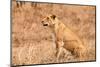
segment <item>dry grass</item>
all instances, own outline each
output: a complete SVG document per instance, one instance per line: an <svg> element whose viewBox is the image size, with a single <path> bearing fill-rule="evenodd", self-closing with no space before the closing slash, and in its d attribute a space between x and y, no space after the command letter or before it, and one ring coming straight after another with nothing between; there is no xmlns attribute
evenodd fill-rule
<svg viewBox="0 0 100 67"><path fill-rule="evenodd" d="M45 16L49 14L53 14L57 15L58 18L67 26L71 29L81 38L84 43L84 45L88 47L88 50L87 59L84 60L86 61L95 60L95 25L95 7L91 6L84 6L66 5L55 4L37 3L25 2L25 4L21 6L17 7L16 3L14 0L12 3L12 64L15 65L32 64L39 64L52 63L69 62L77 61L77 60L68 50L68 56L66 57L61 57L59 61L56 60L56 56L55 55L56 51L55 44L52 39L52 34L51 34L49 29L45 29L40 22L44 17Z"/></svg>

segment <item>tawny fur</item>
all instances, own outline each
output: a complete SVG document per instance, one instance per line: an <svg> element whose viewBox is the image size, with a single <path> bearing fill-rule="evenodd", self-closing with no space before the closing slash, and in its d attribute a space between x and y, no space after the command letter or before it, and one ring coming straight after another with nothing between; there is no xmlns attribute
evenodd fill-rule
<svg viewBox="0 0 100 67"><path fill-rule="evenodd" d="M54 33L56 46L57 50L57 58L59 59L60 56L62 52L66 53L66 50L68 50L74 55L80 59L84 58L86 50L86 48L83 43L81 39L71 30L67 27L60 21L59 21L55 15L50 15L46 17L45 17L42 22L43 25L46 26L50 27L53 33Z"/></svg>

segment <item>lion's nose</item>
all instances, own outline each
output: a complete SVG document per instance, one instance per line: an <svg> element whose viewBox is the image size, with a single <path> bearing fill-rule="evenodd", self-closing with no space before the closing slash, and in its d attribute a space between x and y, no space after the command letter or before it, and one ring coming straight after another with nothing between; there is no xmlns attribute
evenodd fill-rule
<svg viewBox="0 0 100 67"><path fill-rule="evenodd" d="M42 24L44 21L41 21Z"/></svg>

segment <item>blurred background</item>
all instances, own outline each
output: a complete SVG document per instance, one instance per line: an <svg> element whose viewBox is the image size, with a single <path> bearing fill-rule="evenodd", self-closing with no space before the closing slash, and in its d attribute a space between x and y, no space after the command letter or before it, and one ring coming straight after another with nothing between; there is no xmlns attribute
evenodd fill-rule
<svg viewBox="0 0 100 67"><path fill-rule="evenodd" d="M95 38L96 32L95 28L96 23L95 6L70 5L66 4L61 4L45 3L27 2L23 1L21 2L17 2L14 0L12 2L12 64L15 65L33 64L38 64L55 63L70 62L77 61L77 59L72 56L68 50L68 54L69 53L67 58L63 57L58 61L56 61L56 57L55 54L56 50L54 46L55 44L52 39L52 35L49 29L46 29L42 26L41 21L45 16L49 14L53 14L57 16L59 20L63 22L63 23L77 34L84 43L84 45L88 47L88 50L87 59L83 60L85 61L89 61L96 60L95 57Z"/></svg>

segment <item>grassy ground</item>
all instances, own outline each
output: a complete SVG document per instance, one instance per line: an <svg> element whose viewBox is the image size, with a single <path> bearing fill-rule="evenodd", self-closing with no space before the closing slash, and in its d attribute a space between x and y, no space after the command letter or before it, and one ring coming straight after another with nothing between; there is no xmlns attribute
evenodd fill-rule
<svg viewBox="0 0 100 67"><path fill-rule="evenodd" d="M95 59L95 24L95 7L91 6L81 6L71 5L53 4L39 3L25 2L25 4L22 4L22 7L20 3L19 7L14 0L12 3L12 64L15 65L32 64L37 64L54 63L67 62L71 62L76 61L76 59L68 50L68 56L66 57L62 57L57 61L55 54L56 53L55 44L52 39L52 35L49 29L46 29L42 26L41 21L45 16L49 14L53 14L57 16L62 22L76 33L81 39L84 43L84 45L88 47L88 51L87 58L89 58L84 61L96 60Z"/></svg>

